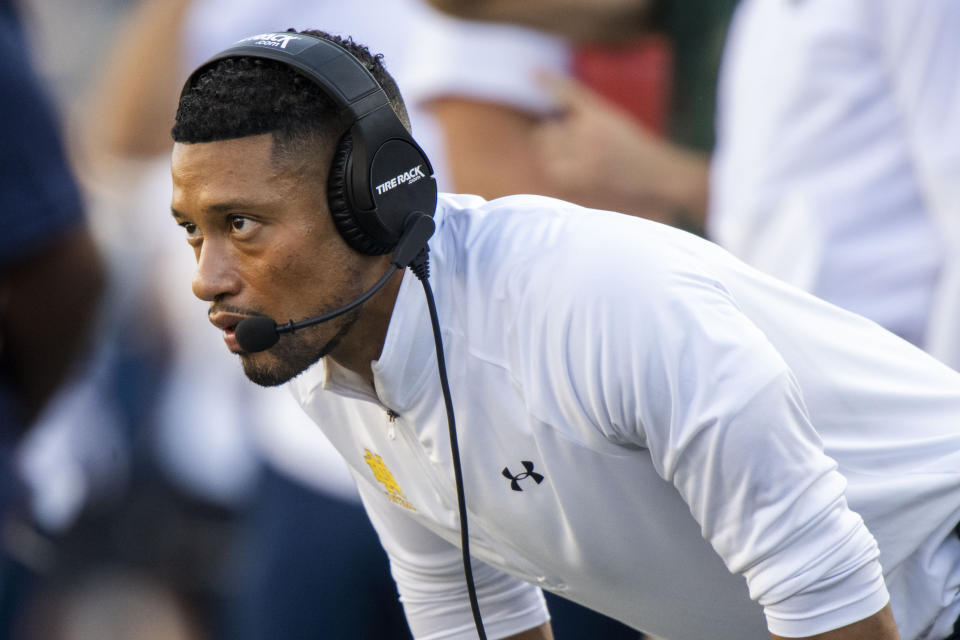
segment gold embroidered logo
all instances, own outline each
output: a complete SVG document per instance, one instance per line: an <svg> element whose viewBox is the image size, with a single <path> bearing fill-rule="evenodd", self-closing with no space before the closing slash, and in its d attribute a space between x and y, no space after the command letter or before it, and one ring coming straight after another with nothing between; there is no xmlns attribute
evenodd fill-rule
<svg viewBox="0 0 960 640"><path fill-rule="evenodd" d="M373 453L366 448L364 459L370 467L375 479L384 485L386 495L392 502L411 510L416 511L416 508L407 500L395 479L392 473L385 464L381 456Z"/></svg>

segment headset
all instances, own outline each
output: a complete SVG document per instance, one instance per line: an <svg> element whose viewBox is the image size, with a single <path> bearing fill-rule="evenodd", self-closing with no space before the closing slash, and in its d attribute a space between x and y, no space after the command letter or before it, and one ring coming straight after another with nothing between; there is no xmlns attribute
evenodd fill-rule
<svg viewBox="0 0 960 640"><path fill-rule="evenodd" d="M339 141L334 153L328 180L328 200L331 213L340 233L351 247L364 255L380 255L393 251L412 216L423 215L432 216L436 206L437 188L431 165L426 155L407 130L391 106L388 98L370 71L347 50L333 42L315 36L288 31L279 33L266 33L247 37L215 55L193 72L186 82L185 91L194 85L205 70L218 61L235 57L266 58L284 63L320 87L352 125Z"/></svg>
<svg viewBox="0 0 960 640"><path fill-rule="evenodd" d="M222 59L240 57L263 58L282 62L320 87L352 125L336 144L328 179L328 205L337 229L350 247L364 255L376 256L391 252L391 268L374 286L346 305L322 315L280 325L264 315L244 319L236 328L237 343L247 352L263 351L276 343L280 335L326 321L356 308L380 290L397 271L409 267L424 286L433 331L440 381L446 409L459 510L462 558L473 618L480 640L486 640L472 573L462 472L454 417L435 302L429 283L428 240L434 230L433 214L437 203L437 187L429 159L401 122L380 84L362 62L338 44L319 37L291 30L254 35L241 40L207 60L188 77L181 96L193 87L205 70Z"/></svg>

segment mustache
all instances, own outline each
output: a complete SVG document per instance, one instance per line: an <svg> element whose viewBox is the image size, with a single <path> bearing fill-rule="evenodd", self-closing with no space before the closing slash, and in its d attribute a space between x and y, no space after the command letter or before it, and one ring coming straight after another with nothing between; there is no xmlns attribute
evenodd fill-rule
<svg viewBox="0 0 960 640"><path fill-rule="evenodd" d="M213 303L208 310L208 317L209 317L217 313L227 313L246 316L263 315L262 311L254 309L247 309L223 303Z"/></svg>

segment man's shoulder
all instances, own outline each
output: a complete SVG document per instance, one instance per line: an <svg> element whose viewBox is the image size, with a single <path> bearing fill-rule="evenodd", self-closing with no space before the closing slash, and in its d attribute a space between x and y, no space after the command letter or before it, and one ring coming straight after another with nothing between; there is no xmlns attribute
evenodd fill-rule
<svg viewBox="0 0 960 640"><path fill-rule="evenodd" d="M713 292L730 259L722 250L703 239L672 227L618 213L588 209L554 199L535 196L512 196L490 201L469 197L462 200L455 196L445 202L433 272L438 276L446 293L462 308L471 307L476 312L496 306L507 317L522 316L536 318L569 312L581 313L586 305L597 312L629 303L641 312L672 299L690 294L684 282Z"/></svg>
<svg viewBox="0 0 960 640"><path fill-rule="evenodd" d="M646 246L659 246L663 243L659 238L676 230L653 222L614 212L590 209L565 201L538 195L512 195L490 200L470 195L441 194L438 210L438 227L442 242L473 254L504 253L503 257L532 255L543 261L569 261L572 256L562 255L557 251L570 250L590 255L621 251L625 254L635 256Z"/></svg>

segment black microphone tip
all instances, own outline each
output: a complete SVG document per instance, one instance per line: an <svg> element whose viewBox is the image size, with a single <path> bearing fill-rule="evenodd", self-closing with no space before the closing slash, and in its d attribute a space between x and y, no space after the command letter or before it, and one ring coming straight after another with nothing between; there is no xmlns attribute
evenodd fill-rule
<svg viewBox="0 0 960 640"><path fill-rule="evenodd" d="M278 341L279 335L275 321L266 316L253 316L240 321L235 330L235 334L238 344L243 351L250 353L260 352L270 348Z"/></svg>

